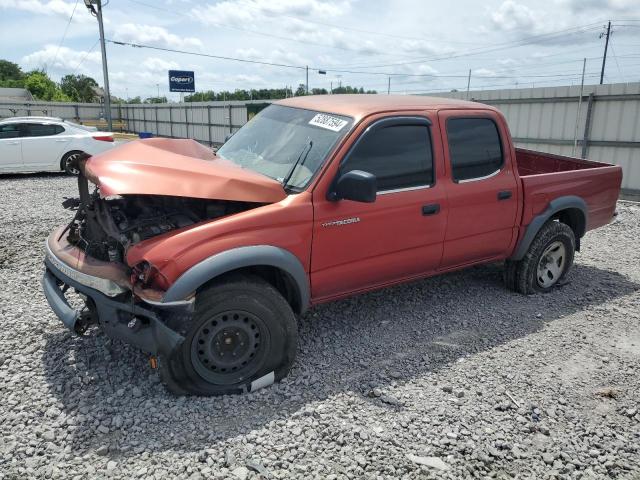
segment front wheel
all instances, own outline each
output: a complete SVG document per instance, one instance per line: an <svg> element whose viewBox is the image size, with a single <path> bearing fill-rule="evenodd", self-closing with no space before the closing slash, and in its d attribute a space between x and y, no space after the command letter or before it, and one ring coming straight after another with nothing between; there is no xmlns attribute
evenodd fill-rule
<svg viewBox="0 0 640 480"><path fill-rule="evenodd" d="M182 330L185 340L170 358L160 358L161 374L170 390L177 394L218 395L250 391L280 380L287 374L295 358L297 339L297 326L295 316L290 306L275 288L258 277L248 276L233 276L197 292L194 319Z"/></svg>
<svg viewBox="0 0 640 480"><path fill-rule="evenodd" d="M535 237L523 259L519 261L507 261L505 267L505 282L508 288L524 294L530 294L549 291L565 278L573 263L576 243L574 232L568 225L554 220L544 225Z"/></svg>

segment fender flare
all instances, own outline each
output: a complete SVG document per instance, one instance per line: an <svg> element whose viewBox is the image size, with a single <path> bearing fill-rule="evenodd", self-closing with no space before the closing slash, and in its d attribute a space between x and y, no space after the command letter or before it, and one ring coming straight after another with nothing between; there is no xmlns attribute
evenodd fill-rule
<svg viewBox="0 0 640 480"><path fill-rule="evenodd" d="M581 211L584 217L584 228L579 231L577 237L577 242L583 236L586 230L588 212L586 203L582 198L575 196L564 196L552 200L545 211L534 217L527 227L523 236L509 260L520 260L524 257L535 237L544 224L554 215L562 210L573 209L577 209Z"/></svg>
<svg viewBox="0 0 640 480"><path fill-rule="evenodd" d="M264 266L270 266L275 267L287 273L292 279L298 294L302 313L307 309L310 303L310 290L308 276L300 260L290 252L278 247L267 245L239 247L216 254L203 260L187 270L175 281L163 296L162 303L182 301L208 281L225 273L245 267Z"/></svg>

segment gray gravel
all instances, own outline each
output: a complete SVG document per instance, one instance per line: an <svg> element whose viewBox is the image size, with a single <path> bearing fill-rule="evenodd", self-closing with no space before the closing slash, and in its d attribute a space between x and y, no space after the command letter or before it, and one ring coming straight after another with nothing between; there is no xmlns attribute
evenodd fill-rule
<svg viewBox="0 0 640 480"><path fill-rule="evenodd" d="M59 203L76 192L74 179L54 175L0 177L0 379L0 478L216 478L431 479L488 478L640 478L640 269L640 206L621 203L617 222L587 235L568 284L550 294L525 297L504 290L499 265L483 266L319 307L300 320L300 345L297 363L285 382L248 395L211 398L177 398L167 393L143 353L98 334L82 340L66 330L50 311L39 287L43 242L51 228L70 219Z"/></svg>

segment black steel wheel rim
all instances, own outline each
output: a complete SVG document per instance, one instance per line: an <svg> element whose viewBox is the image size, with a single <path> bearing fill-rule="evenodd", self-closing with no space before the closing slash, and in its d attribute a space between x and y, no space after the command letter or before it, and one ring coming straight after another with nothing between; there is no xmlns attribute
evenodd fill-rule
<svg viewBox="0 0 640 480"><path fill-rule="evenodd" d="M266 326L260 318L249 312L238 310L231 310L215 314L200 325L193 337L191 345L191 358L194 369L203 379L211 383L228 385L243 381L255 374L261 366L270 340Z"/></svg>

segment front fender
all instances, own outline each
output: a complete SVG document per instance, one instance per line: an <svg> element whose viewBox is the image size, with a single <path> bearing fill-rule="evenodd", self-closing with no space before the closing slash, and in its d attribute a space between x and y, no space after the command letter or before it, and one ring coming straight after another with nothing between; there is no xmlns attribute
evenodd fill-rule
<svg viewBox="0 0 640 480"><path fill-rule="evenodd" d="M307 275L302 264L297 257L287 250L278 247L266 245L239 247L216 254L203 260L187 270L175 281L163 296L162 303L175 302L186 298L207 282L225 273L242 268L256 266L270 266L278 268L290 275L296 285L302 311L306 310L310 303L310 289Z"/></svg>

